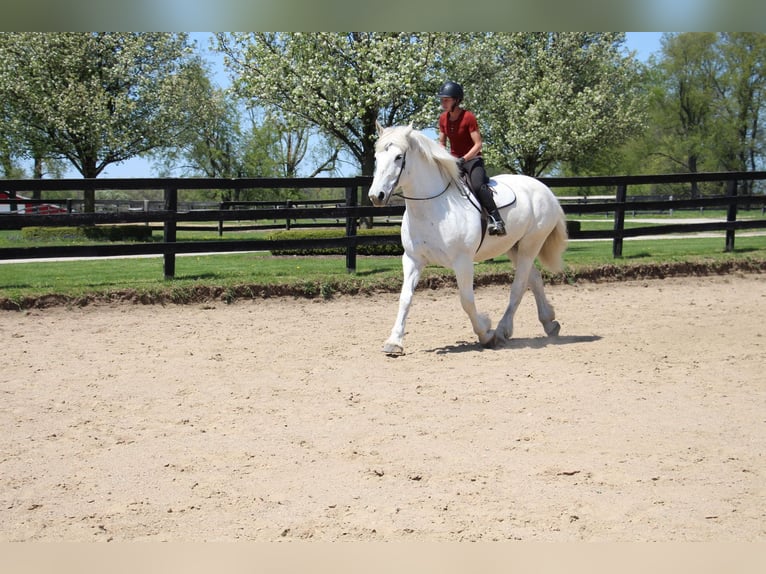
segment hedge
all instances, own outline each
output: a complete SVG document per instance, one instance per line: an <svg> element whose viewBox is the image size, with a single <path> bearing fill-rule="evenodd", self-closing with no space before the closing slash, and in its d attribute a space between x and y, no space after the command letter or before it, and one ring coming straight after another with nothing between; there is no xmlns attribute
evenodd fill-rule
<svg viewBox="0 0 766 574"><path fill-rule="evenodd" d="M327 229L305 230L295 229L297 230L284 230L275 232L269 235L269 240L286 240L331 239L345 237L345 230L337 229ZM345 255L346 251L345 247L338 247L334 248L310 248L288 249L271 249L272 255ZM357 245L357 254L362 255L385 256L395 256L403 254L403 249L400 244L386 244L384 245ZM400 227L382 227L371 229L357 229L357 236L372 236L381 235L398 237L400 233Z"/></svg>
<svg viewBox="0 0 766 574"><path fill-rule="evenodd" d="M54 227L24 227L21 231L22 239L30 241L75 240L120 241L150 241L152 236L152 229L145 225L104 225L98 226Z"/></svg>
<svg viewBox="0 0 766 574"><path fill-rule="evenodd" d="M302 240L315 239L329 239L345 237L345 231L340 229L333 229L303 230L298 229L276 231L268 236L269 240L286 239ZM311 248L289 249L271 249L272 255L345 255L346 251L344 247L335 248ZM356 254L363 255L386 256L396 256L404 254L401 244L389 244L385 245L358 245ZM372 229L358 229L357 235L375 235L400 236L400 227L381 227ZM579 232L580 228L580 222L567 220L568 233Z"/></svg>

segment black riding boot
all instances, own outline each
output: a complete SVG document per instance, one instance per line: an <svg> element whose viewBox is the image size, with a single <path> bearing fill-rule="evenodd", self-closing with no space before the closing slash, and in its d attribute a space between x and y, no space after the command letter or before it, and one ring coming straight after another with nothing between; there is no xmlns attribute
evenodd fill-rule
<svg viewBox="0 0 766 574"><path fill-rule="evenodd" d="M478 194L477 194L481 203L488 213L488 230L490 235L506 235L506 231L504 223L492 196L492 192L486 184L481 186Z"/></svg>

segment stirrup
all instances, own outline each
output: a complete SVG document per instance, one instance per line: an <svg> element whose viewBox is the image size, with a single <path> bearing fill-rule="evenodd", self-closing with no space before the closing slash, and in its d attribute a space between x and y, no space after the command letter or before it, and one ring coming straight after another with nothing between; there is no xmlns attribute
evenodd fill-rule
<svg viewBox="0 0 766 574"><path fill-rule="evenodd" d="M489 214L488 219L488 230L490 235L506 235L506 231L504 223L501 218L496 218Z"/></svg>

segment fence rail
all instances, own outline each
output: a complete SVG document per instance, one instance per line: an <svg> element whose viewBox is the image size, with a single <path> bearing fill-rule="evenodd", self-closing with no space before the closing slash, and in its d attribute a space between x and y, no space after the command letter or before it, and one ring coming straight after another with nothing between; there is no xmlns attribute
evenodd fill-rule
<svg viewBox="0 0 766 574"><path fill-rule="evenodd" d="M233 179L187 178L126 179L1 180L0 189L6 198L0 200L0 206L8 205L9 209L0 214L0 230L17 229L30 226L71 226L137 223L162 223L163 241L158 243L106 244L67 246L0 248L0 259L20 259L50 257L103 257L119 255L164 255L164 276L171 279L175 274L175 255L188 253L229 252L301 248L345 248L347 271L356 272L356 246L370 244L390 244L400 242L397 237L378 235L357 236L358 221L365 218L398 217L404 213L404 205L379 208L358 204L372 181L368 176L355 178ZM614 224L612 230L569 231L572 239L612 239L614 257L621 257L623 238L672 233L689 233L705 231L726 231L725 250L733 250L736 231L747 229L766 229L766 219L737 220L738 207L766 206L766 195L737 195L737 187L744 181L766 180L766 171L640 176L618 176L539 179L552 188L616 188L613 196L602 194L593 199L581 198L573 202L560 198L565 213L612 213ZM345 237L332 239L177 241L177 232L183 222L218 222L220 235L226 221L286 220L286 226L290 228L290 222L305 219L333 219L345 221ZM21 204L67 204L67 200L32 200L17 197L20 192L71 191L77 190L163 190L162 209L88 213L79 213L72 210L73 200L69 200L66 213L19 213L14 208ZM344 189L345 198L329 201L297 200L279 207L273 202L223 202L215 209L179 210L178 191L200 189ZM726 208L726 220L701 223L676 223L658 226L625 228L624 213L634 211L668 210L710 207ZM628 198L628 186L690 183L693 182L723 182L726 188L725 195L691 199L667 200Z"/></svg>

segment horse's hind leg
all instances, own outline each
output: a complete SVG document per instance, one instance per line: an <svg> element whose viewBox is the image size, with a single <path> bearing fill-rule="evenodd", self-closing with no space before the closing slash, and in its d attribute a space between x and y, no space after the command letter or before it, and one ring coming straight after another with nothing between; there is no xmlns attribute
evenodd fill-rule
<svg viewBox="0 0 766 574"><path fill-rule="evenodd" d="M544 290L544 286L541 274L537 268L532 266L529 277L528 284L534 295L536 301L538 313L538 317L545 331L546 335L551 336L555 336L559 335L560 325L555 319L555 312L552 306L547 299Z"/></svg>
<svg viewBox="0 0 766 574"><path fill-rule="evenodd" d="M508 253L516 269L514 280L512 284L509 304L504 315L497 326L495 334L495 341L500 344L507 338L511 338L513 331L513 318L520 302L527 288L531 289L535 297L538 313L538 317L543 326L547 336L558 336L560 325L555 319L555 312L545 295L542 277L539 271L534 265L535 256L520 256L518 243Z"/></svg>
<svg viewBox="0 0 766 574"><path fill-rule="evenodd" d="M515 313L529 285L530 276L534 267L534 262L539 246L535 245L530 248L528 244L530 242L522 240L507 253L515 265L515 273L511 288L509 304L503 316L497 325L494 336L496 345L504 343L506 339L511 338L513 333L513 321Z"/></svg>
<svg viewBox="0 0 766 574"><path fill-rule="evenodd" d="M527 281L529 273L529 268L525 268L525 262L527 258L519 258L518 245L516 245L507 253L514 264L515 270L514 279L512 283L509 305L496 327L494 335L495 344L502 344L513 335L513 319L517 308L527 288Z"/></svg>
<svg viewBox="0 0 766 574"><path fill-rule="evenodd" d="M398 312L396 320L389 337L385 342L382 350L387 354L392 355L401 355L404 353L403 346L403 341L405 330L405 326L414 291L421 275L423 264L417 262L406 254L402 257L403 275L403 282L400 295Z"/></svg>

